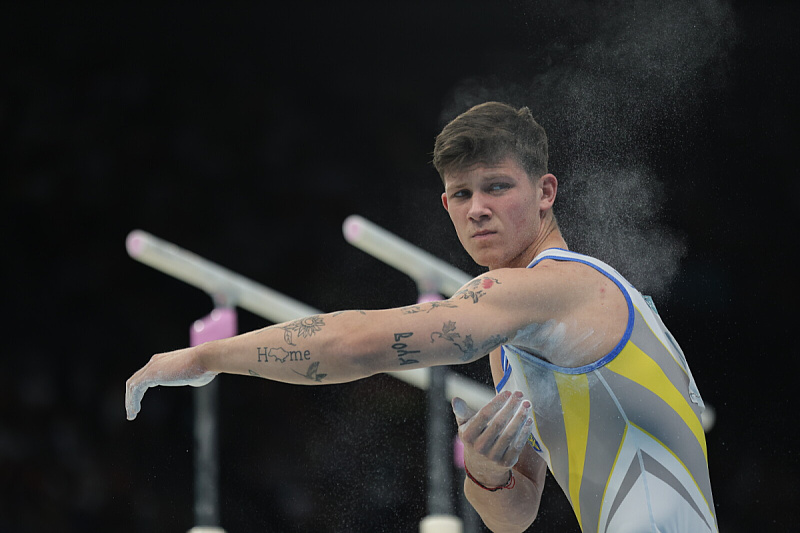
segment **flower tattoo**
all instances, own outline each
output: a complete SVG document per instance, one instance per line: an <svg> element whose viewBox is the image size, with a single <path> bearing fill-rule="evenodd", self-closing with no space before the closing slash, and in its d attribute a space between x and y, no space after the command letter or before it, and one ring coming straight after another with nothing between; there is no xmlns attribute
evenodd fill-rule
<svg viewBox="0 0 800 533"><path fill-rule="evenodd" d="M317 315L296 320L282 327L284 331L284 338L287 343L294 346L294 341L295 335L304 338L312 336L317 332L320 331L325 324L323 319Z"/></svg>

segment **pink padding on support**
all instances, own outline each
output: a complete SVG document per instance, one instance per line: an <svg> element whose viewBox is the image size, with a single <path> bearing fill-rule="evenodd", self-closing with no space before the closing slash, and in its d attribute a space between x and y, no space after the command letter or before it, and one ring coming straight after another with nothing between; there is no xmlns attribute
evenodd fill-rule
<svg viewBox="0 0 800 533"><path fill-rule="evenodd" d="M351 217L345 220L344 227L344 234L347 241L350 242L356 241L362 233L363 229L362 225L356 220Z"/></svg>
<svg viewBox="0 0 800 533"><path fill-rule="evenodd" d="M464 457L464 450L463 443L457 435L454 440L454 454L453 452L454 463L456 467L463 470L465 468Z"/></svg>
<svg viewBox="0 0 800 533"><path fill-rule="evenodd" d="M435 301L440 301L443 299L441 295L437 293L424 293L419 295L418 300L418 304Z"/></svg>
<svg viewBox="0 0 800 533"><path fill-rule="evenodd" d="M231 308L215 308L210 314L194 322L190 329L190 343L192 347L206 342L231 337L237 334L237 315L235 309Z"/></svg>
<svg viewBox="0 0 800 533"><path fill-rule="evenodd" d="M143 240L138 231L133 231L126 237L126 247L128 254L132 257L137 257L140 253L143 247Z"/></svg>

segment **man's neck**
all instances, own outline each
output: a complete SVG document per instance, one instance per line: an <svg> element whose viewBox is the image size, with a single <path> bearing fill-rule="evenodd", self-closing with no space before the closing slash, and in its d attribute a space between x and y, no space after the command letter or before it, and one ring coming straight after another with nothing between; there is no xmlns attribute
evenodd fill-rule
<svg viewBox="0 0 800 533"><path fill-rule="evenodd" d="M542 227L542 238L540 243L536 246L536 250L534 257L538 255L543 251L550 248L557 248L568 249L568 246L560 231L560 229L554 217L550 216L546 220Z"/></svg>
<svg viewBox="0 0 800 533"><path fill-rule="evenodd" d="M504 267L509 268L526 268L533 260L537 256L542 252L550 248L556 248L569 249L561 233L557 223L553 217L548 217L543 223L540 229L539 235L523 253ZM490 270L494 269L490 267Z"/></svg>
<svg viewBox="0 0 800 533"><path fill-rule="evenodd" d="M551 248L557 248L568 249L568 245L563 237L557 224L554 218L550 217L544 222L540 235L529 250L528 256L524 266L527 266L536 257L542 252Z"/></svg>

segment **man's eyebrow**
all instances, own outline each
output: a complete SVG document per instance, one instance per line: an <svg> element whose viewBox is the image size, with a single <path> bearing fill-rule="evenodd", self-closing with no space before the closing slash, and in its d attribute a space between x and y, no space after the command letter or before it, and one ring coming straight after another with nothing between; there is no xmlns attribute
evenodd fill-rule
<svg viewBox="0 0 800 533"><path fill-rule="evenodd" d="M462 179L454 180L446 180L444 184L445 186L445 191L455 189L462 188L466 186L466 182Z"/></svg>
<svg viewBox="0 0 800 533"><path fill-rule="evenodd" d="M498 170L498 171L485 174L481 179L481 181L487 181L497 179L505 179L514 180L513 176L507 172Z"/></svg>
<svg viewBox="0 0 800 533"><path fill-rule="evenodd" d="M486 182L498 179L514 180L514 177L510 173L503 170L498 170L496 171L487 173L480 177L478 183L482 184ZM461 179L452 179L449 181L445 180L445 191L450 190L468 187L467 180Z"/></svg>

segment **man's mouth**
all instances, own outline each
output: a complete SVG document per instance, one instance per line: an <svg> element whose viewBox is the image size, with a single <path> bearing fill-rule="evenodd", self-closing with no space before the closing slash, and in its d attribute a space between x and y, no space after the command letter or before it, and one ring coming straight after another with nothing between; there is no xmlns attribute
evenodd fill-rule
<svg viewBox="0 0 800 533"><path fill-rule="evenodd" d="M484 238L491 235L494 235L496 232L488 230L483 230L476 232L473 234L473 238Z"/></svg>

